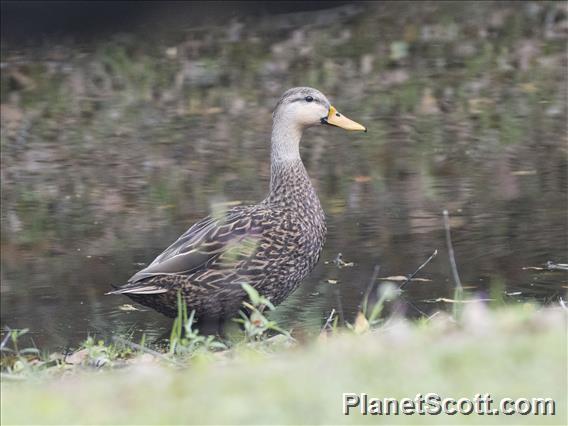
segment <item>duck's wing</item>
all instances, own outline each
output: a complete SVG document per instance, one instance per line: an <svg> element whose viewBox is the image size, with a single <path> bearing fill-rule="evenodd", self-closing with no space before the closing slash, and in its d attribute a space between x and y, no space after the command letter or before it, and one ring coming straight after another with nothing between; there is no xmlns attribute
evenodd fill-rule
<svg viewBox="0 0 568 426"><path fill-rule="evenodd" d="M195 224L163 252L147 267L133 275L125 286L111 292L110 294L124 293L145 294L153 294L165 292L165 288L145 283L144 279L159 275L177 275L190 274L206 267L221 257L225 264L227 258L236 262L253 255L256 245L269 224L262 220L264 213L258 206L237 206L221 214L207 217Z"/></svg>

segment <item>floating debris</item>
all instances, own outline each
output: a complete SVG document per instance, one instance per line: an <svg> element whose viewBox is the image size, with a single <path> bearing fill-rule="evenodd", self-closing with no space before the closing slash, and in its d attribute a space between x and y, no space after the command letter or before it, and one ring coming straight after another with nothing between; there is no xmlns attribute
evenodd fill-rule
<svg viewBox="0 0 568 426"><path fill-rule="evenodd" d="M379 277L380 280L383 280L397 282L404 282L408 280L408 278L409 277L400 275L398 276ZM408 281L419 282L429 282L433 281L431 279L423 278L412 278Z"/></svg>
<svg viewBox="0 0 568 426"><path fill-rule="evenodd" d="M355 263L351 262L347 262L343 260L343 258L342 253L338 253L334 260L330 261L326 261L325 264L333 264L339 268L349 267L353 267Z"/></svg>
<svg viewBox="0 0 568 426"><path fill-rule="evenodd" d="M131 311L141 311L141 310L130 304L124 304L118 307L119 310L128 312Z"/></svg>
<svg viewBox="0 0 568 426"><path fill-rule="evenodd" d="M555 263L551 261L547 261L544 267L540 267L532 266L523 267L522 270L547 271L568 271L568 264L560 263Z"/></svg>
<svg viewBox="0 0 568 426"><path fill-rule="evenodd" d="M547 261L546 266L546 268L550 271L568 271L568 264L555 263L551 261Z"/></svg>
<svg viewBox="0 0 568 426"><path fill-rule="evenodd" d="M462 300L446 298L441 297L436 299L425 300L422 302L429 303L436 303L440 302L449 303L469 303L484 302L495 301L495 299L491 299L487 298L483 299L466 299Z"/></svg>
<svg viewBox="0 0 568 426"><path fill-rule="evenodd" d="M532 176L537 174L536 170L518 170L520 171L515 171L511 172L511 175L516 176Z"/></svg>

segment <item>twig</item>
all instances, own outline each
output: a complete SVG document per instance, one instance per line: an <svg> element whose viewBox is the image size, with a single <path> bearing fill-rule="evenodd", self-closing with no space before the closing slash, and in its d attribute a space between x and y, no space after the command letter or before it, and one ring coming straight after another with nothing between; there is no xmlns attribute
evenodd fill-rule
<svg viewBox="0 0 568 426"><path fill-rule="evenodd" d="M463 289L460 278L458 272L452 243L450 233L450 228L448 211L446 209L443 211L444 225L446 237L446 240L450 262L451 267L455 284L457 289L461 291Z"/></svg>
<svg viewBox="0 0 568 426"><path fill-rule="evenodd" d="M184 365L172 359L161 353L143 346L127 340L117 336L113 336L112 338L114 342L119 342L134 349L150 354L154 356L172 363L181 367Z"/></svg>
<svg viewBox="0 0 568 426"><path fill-rule="evenodd" d="M442 302L454 304L476 303L481 302L487 302L494 301L497 299L490 298L468 299L453 299L442 297L438 297L440 298L424 300L423 302L426 303L437 303Z"/></svg>
<svg viewBox="0 0 568 426"><path fill-rule="evenodd" d="M327 328L331 323L335 314L335 308L332 308L332 310L329 316L324 324L323 328L322 326L322 331L326 330Z"/></svg>
<svg viewBox="0 0 568 426"><path fill-rule="evenodd" d="M416 269L414 273L409 276L401 285L399 288L400 290L417 275L419 271L425 267L436 255L437 255L438 251L437 248L428 259L421 265Z"/></svg>
<svg viewBox="0 0 568 426"><path fill-rule="evenodd" d="M390 318L396 317L402 310L401 306L408 306L415 310L416 312L425 317L429 316L425 313L425 312L418 308L419 307L409 300L405 300L406 304L407 305L399 304L395 304L395 308L393 312L392 312L388 321L386 322L390 321Z"/></svg>
<svg viewBox="0 0 568 426"><path fill-rule="evenodd" d="M12 331L8 328L7 327L6 334L0 345L0 350L3 350L6 344L9 339L11 334L10 331Z"/></svg>
<svg viewBox="0 0 568 426"><path fill-rule="evenodd" d="M427 317L426 321L430 321L435 317L440 314L440 311L436 311L435 313Z"/></svg>
<svg viewBox="0 0 568 426"><path fill-rule="evenodd" d="M412 301L407 300L407 303L415 310L423 316L427 317L428 315L423 311L419 308L418 307L418 306L411 302Z"/></svg>

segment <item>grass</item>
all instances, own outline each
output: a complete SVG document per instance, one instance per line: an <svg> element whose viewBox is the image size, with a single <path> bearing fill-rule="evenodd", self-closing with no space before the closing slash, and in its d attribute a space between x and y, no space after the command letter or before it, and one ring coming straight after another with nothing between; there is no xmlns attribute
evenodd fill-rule
<svg viewBox="0 0 568 426"><path fill-rule="evenodd" d="M415 322L390 317L377 328L353 326L352 330L333 327L314 340L302 345L294 344L284 334L285 345L261 332L248 330L245 340L232 345L229 350L214 347L200 339L192 328L185 344L178 329L172 335L176 345L170 353L153 355L152 350L127 353L128 361L116 362L122 358L120 351L105 349L103 344L91 342L84 362L77 366L60 365L58 374L28 374L23 381L4 378L2 385L2 424L308 424L358 424L363 423L412 424L566 424L566 311L561 308L543 308L528 304L490 310L480 302L465 304L459 322L444 313ZM506 397L551 397L557 402L556 416L383 416L342 415L342 396L344 392L367 393L371 397L413 398L418 393L435 392L443 398L473 397L476 393L490 393L495 400ZM242 321L249 322L248 327L266 327L265 319L251 321L252 315ZM197 343L200 348L189 357L179 348ZM101 366L91 360L111 357L116 363L103 362ZM252 311L262 316L261 310Z"/></svg>

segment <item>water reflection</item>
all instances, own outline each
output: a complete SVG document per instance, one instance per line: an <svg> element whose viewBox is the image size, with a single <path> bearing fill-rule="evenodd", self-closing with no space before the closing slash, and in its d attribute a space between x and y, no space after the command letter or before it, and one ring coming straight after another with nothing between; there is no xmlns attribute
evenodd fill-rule
<svg viewBox="0 0 568 426"><path fill-rule="evenodd" d="M409 283L394 309L412 317L448 308L436 299L454 296L442 223L442 209L450 210L453 241L461 278L469 292L511 303L531 299L554 304L567 290L567 274L522 269L550 261L565 261L567 229L566 88L564 41L529 29L538 19L535 10L482 7L476 29L485 30L484 14L517 13L517 24L527 28L522 47L515 44L516 27L506 18L491 25L499 28L474 40L464 32L441 31L445 24L427 25L394 8L386 19L382 6L368 5L366 11L330 27L291 27L279 33L263 33L271 17L226 41L222 27L208 32L179 33L177 42L152 40L144 47L136 37L115 39L90 46L72 46L65 55L55 48L38 60L25 51L2 49L7 72L3 73L2 116L2 325L30 328L38 347L74 346L89 333L104 336L112 332L158 336L169 328L169 320L154 312L121 310L128 298L102 296L112 283L120 284L220 201L258 202L268 189L270 114L276 98L288 87L307 83L322 89L345 114L369 126L368 135L345 134L333 129L312 129L304 135L302 154L328 217L329 236L320 264L305 283L273 314L285 327L317 331L333 307L349 322L358 309L375 265L381 265L381 277L410 274L437 248L439 254L419 275L432 281ZM466 23L465 15L441 4L436 11L440 23L448 12L459 30ZM330 262L340 251L353 267L339 269ZM34 88L21 87L25 82L17 72L33 80ZM387 19L380 34L368 29ZM391 22L399 22L407 33L403 38ZM541 15L556 5L539 5Z"/></svg>

